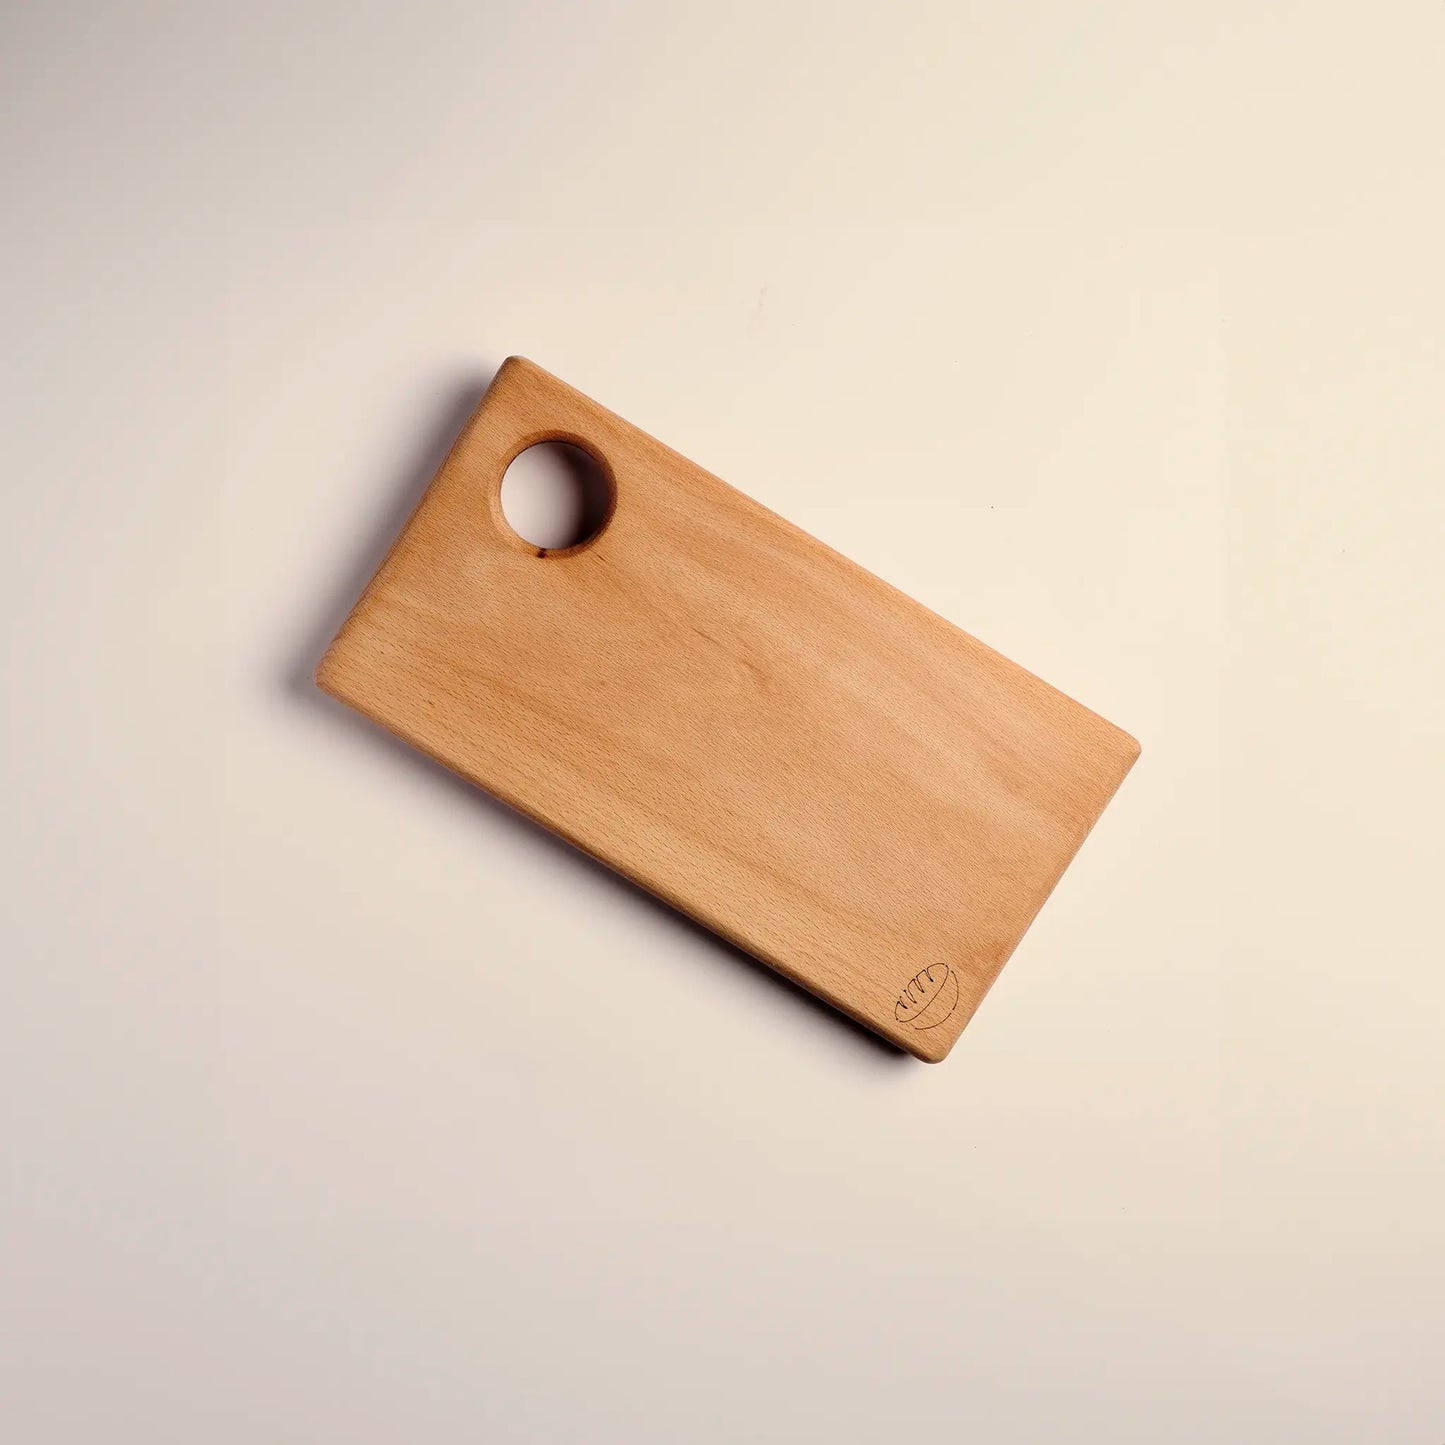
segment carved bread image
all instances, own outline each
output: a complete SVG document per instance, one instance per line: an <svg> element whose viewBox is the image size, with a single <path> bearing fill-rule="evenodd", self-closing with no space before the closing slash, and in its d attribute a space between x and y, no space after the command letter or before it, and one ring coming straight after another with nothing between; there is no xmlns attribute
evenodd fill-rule
<svg viewBox="0 0 1445 1445"><path fill-rule="evenodd" d="M959 988L957 975L944 964L935 964L916 975L908 984L895 1005L895 1016L899 1021L920 1029L932 1028L946 1020L952 1013L958 1002Z"/></svg>

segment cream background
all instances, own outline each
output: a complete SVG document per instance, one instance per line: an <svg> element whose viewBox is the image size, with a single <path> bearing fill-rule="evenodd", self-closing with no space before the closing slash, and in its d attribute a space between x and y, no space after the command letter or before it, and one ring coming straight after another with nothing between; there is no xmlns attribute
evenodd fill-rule
<svg viewBox="0 0 1445 1445"><path fill-rule="evenodd" d="M0 441L0 1162L0 1431L9 1442L549 1441L1445 1441L1445 993L1440 922L1445 492L1445 4L1413 3L443 4L91 4L6 7L0 68L5 426ZM1144 758L949 1061L935 1070L893 1057L714 942L316 696L308 671L487 377L509 350L529 355L1139 735Z"/></svg>

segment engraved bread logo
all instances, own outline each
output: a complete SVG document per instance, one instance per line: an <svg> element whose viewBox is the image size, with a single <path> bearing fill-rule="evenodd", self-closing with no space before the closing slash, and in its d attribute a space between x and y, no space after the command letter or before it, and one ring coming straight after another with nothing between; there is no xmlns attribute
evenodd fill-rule
<svg viewBox="0 0 1445 1445"><path fill-rule="evenodd" d="M922 1030L930 1029L944 1022L953 1012L958 1002L959 988L957 975L945 964L940 963L931 966L916 975L908 984L895 1004L895 1016L901 1022Z"/></svg>

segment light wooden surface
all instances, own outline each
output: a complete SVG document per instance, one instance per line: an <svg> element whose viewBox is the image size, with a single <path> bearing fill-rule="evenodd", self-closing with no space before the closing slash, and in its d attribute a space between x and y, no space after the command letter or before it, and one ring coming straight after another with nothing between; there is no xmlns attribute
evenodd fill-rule
<svg viewBox="0 0 1445 1445"><path fill-rule="evenodd" d="M322 661L316 677L323 688L922 1059L943 1059L1139 752L1131 737L523 358L505 364L399 539ZM597 457L612 484L612 512L594 538L552 553L521 540L502 517L499 483L511 459L540 440L570 440Z"/></svg>

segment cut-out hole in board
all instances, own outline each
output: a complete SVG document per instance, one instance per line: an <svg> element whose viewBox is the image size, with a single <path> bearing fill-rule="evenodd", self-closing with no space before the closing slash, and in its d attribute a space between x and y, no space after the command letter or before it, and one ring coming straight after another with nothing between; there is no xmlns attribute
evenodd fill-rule
<svg viewBox="0 0 1445 1445"><path fill-rule="evenodd" d="M541 550L552 551L575 547L597 535L607 520L611 499L610 483L602 466L587 450L569 443L551 441L538 443L522 451L507 468L501 483L501 507L507 523L520 538Z"/></svg>

